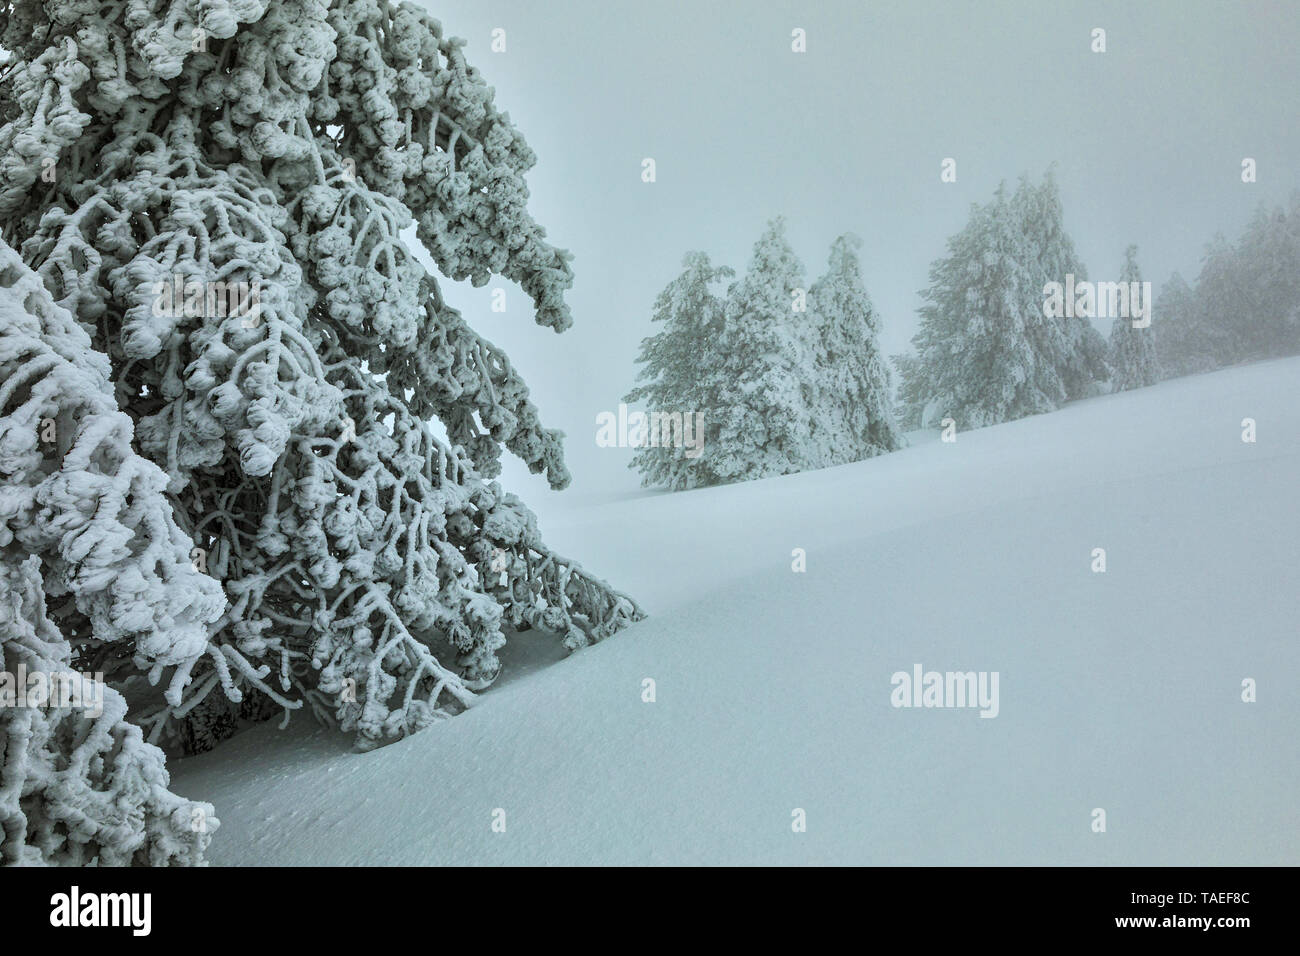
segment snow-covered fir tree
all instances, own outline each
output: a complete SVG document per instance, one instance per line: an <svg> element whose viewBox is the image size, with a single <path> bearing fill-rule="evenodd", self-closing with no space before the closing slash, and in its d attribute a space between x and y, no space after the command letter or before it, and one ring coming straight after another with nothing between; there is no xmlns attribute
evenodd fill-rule
<svg viewBox="0 0 1300 956"><path fill-rule="evenodd" d="M1106 378L1105 341L1084 318L1050 317L1043 301L1047 282L1063 282L1070 273L1078 280L1087 276L1063 227L1058 190L1050 173L1038 187L1023 177L1014 195L1001 185L990 203L973 206L968 224L948 242L947 255L931 266L929 287L922 292L921 327L913 339L916 355L895 361L901 376L900 413L908 426L932 426L949 417L963 427L980 427L1058 408L1065 400L1087 394L1098 379Z"/></svg>
<svg viewBox="0 0 1300 956"><path fill-rule="evenodd" d="M928 400L929 385L919 360L914 353L899 353L890 357L895 370L898 384L895 403L895 416L900 428L905 431L915 430L922 427L921 423Z"/></svg>
<svg viewBox="0 0 1300 956"><path fill-rule="evenodd" d="M1163 377L1174 377L1205 371L1213 367L1213 362L1201 341L1201 319L1195 292L1176 271L1162 286L1153 306L1151 327L1156 353L1157 364Z"/></svg>
<svg viewBox="0 0 1300 956"><path fill-rule="evenodd" d="M1026 295L1037 272L1029 267L1023 246L1023 234L1013 219L1005 187L999 187L991 203L974 207L967 225L948 242L948 254L930 267L930 285L922 292L921 325L912 342L917 351L915 364L899 368L905 377L903 393L917 396L915 416L922 427L930 427L949 417L965 428L978 427L1053 409L1064 399L1064 389L1053 367L1039 361L1029 329L1042 324L1041 300Z"/></svg>
<svg viewBox="0 0 1300 956"><path fill-rule="evenodd" d="M1195 335L1199 349L1208 359L1210 367L1221 367L1232 364L1248 356L1247 344L1253 342L1253 336L1249 334L1251 303L1255 290L1251 289L1237 249L1221 234L1216 234L1206 248L1197 280L1195 292L1197 301Z"/></svg>
<svg viewBox="0 0 1300 956"><path fill-rule="evenodd" d="M529 215L524 175L536 159L456 40L419 6L370 0L224 0L195 4L13 0L0 42L14 56L0 83L0 231L75 323L80 337L51 347L110 383L103 426L53 460L60 497L27 505L36 474L7 472L5 564L12 588L30 590L27 555L39 556L42 593L22 599L36 634L60 633L78 666L103 673L152 742L198 741L251 697L336 720L363 748L406 734L465 706L498 675L506 629L543 628L572 648L606 636L641 615L635 603L544 545L531 511L494 481L506 448L559 488L569 483L558 432L544 428L509 360L453 311L398 236L411 222L443 274L482 285L494 274L518 282L535 303L537 321L560 332L572 323L563 295L573 279L568 257ZM126 462L131 475L112 497L125 516L115 525L79 518L102 473L117 475ZM85 554L137 558L140 573L95 571ZM5 388L49 372L24 354ZM29 470L30 435L6 439ZM428 422L443 423L452 444L440 442ZM53 523L47 532L18 532L32 521ZM70 439L86 423L60 427ZM31 410L13 428L30 428Z"/></svg>
<svg viewBox="0 0 1300 956"><path fill-rule="evenodd" d="M710 428L716 441L718 425L710 420L718 401L718 370L722 363L721 338L724 326L725 298L714 291L715 285L734 277L734 271L724 266L714 267L706 253L690 251L682 260L683 272L666 287L656 299L652 321L663 324L659 332L643 340L636 362L643 366L638 373L639 384L624 397L624 402L644 402L649 412L682 416L682 428L692 428L691 437L709 444ZM653 443L638 450L629 466L641 473L643 487L662 486L676 491L718 483L718 477L707 470L707 462L686 443L660 441L662 429L656 429ZM704 435L694 435L695 422L704 422Z"/></svg>
<svg viewBox="0 0 1300 956"><path fill-rule="evenodd" d="M1206 248L1195 286L1191 288L1176 272L1163 287L1153 308L1153 324L1158 360L1163 373L1170 377L1203 372L1231 364L1236 354L1230 329L1237 323L1241 300L1235 251L1221 234L1217 234Z"/></svg>
<svg viewBox="0 0 1300 956"><path fill-rule="evenodd" d="M1120 391L1149 386L1159 381L1160 375L1151 323L1143 328L1135 328L1132 316L1121 316L1114 319L1110 339L1110 362L1112 369L1112 391ZM1119 282L1129 289L1140 289L1142 281L1136 258L1137 246L1131 245L1127 248Z"/></svg>
<svg viewBox="0 0 1300 956"><path fill-rule="evenodd" d="M1237 344L1236 354L1243 359L1300 353L1300 190L1292 193L1286 205L1270 209L1261 206L1246 228L1237 246L1236 260L1243 274L1240 284L1247 294L1238 313L1242 320L1232 332Z"/></svg>
<svg viewBox="0 0 1300 956"><path fill-rule="evenodd" d="M820 465L814 461L810 440L813 369L809 330L815 327L807 308L803 269L786 239L784 218L773 219L755 245L747 273L729 288L726 302L724 328L719 341L722 360L713 371L715 406L708 414L711 422L701 460L705 468L722 482L742 481L795 472Z"/></svg>
<svg viewBox="0 0 1300 956"><path fill-rule="evenodd" d="M850 233L837 238L831 246L826 273L809 289L809 308L814 318L815 348L813 403L813 444L823 446L819 454L828 465L843 464L896 450L902 445L892 406L890 372L879 346L880 321L864 286L858 252L862 240Z"/></svg>
<svg viewBox="0 0 1300 956"><path fill-rule="evenodd" d="M1044 283L1064 281L1073 273L1076 283L1087 279L1087 271L1065 229L1063 209L1053 169L1049 168L1040 184L1034 184L1023 174L1012 200L1013 215L1019 224L1031 272L1037 276L1026 297L1042 305ZM1107 343L1088 318L1075 312L1048 319L1040 309L1029 327L1037 356L1057 372L1068 401L1093 395L1109 376L1107 360Z"/></svg>

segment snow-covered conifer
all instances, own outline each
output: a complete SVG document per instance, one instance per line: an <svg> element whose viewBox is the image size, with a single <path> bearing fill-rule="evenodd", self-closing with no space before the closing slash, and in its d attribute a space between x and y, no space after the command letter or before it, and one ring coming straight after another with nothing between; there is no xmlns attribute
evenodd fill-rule
<svg viewBox="0 0 1300 956"><path fill-rule="evenodd" d="M1049 319L1043 313L1044 285L1050 282L1064 283L1068 275L1074 274L1076 284L1087 279L1087 272L1064 226L1063 208L1053 170L1049 168L1040 184L1034 185L1027 176L1022 176L1012 201L1013 215L1018 222L1027 276L1023 293L1027 302L1036 305L1028 329L1037 355L1057 372L1067 401L1094 394L1097 384L1108 379L1107 343L1088 318L1076 312Z"/></svg>
<svg viewBox="0 0 1300 956"><path fill-rule="evenodd" d="M1216 234L1206 248L1195 287L1196 303L1194 332L1196 345L1212 368L1226 366L1250 357L1256 339L1251 333L1254 290L1242 265L1238 249L1221 234Z"/></svg>
<svg viewBox="0 0 1300 956"><path fill-rule="evenodd" d="M825 442L827 464L843 464L899 449L901 442L892 406L890 372L879 346L880 318L873 308L863 282L858 252L862 240L848 233L837 238L832 244L826 273L809 289L809 308L814 317L816 358L813 398L814 442Z"/></svg>
<svg viewBox="0 0 1300 956"><path fill-rule="evenodd" d="M626 402L644 402L650 411L699 416L705 427L704 436L691 435L708 445L709 427L717 434L717 424L709 420L717 402L718 371L723 361L720 346L724 322L725 300L713 291L714 284L734 277L734 271L724 266L714 267L704 252L688 252L682 260L683 272L666 287L656 299L652 321L663 323L660 331L642 341L637 363L644 365L637 375L640 383L624 397ZM644 487L663 486L672 490L687 489L717 483L718 478L707 471L707 465L693 448L658 442L639 449L629 466L641 472Z"/></svg>
<svg viewBox="0 0 1300 956"><path fill-rule="evenodd" d="M1135 329L1132 316L1116 317L1112 326L1110 345L1113 391L1120 391L1149 386L1156 383L1160 377L1151 325ZM1120 282L1130 289L1141 288L1142 278L1136 259L1137 247L1131 244L1126 250L1125 262L1120 275Z"/></svg>
<svg viewBox="0 0 1300 956"><path fill-rule="evenodd" d="M1013 195L1000 186L990 204L974 206L968 224L948 242L948 255L932 264L929 287L922 292L921 326L913 341L917 354L898 363L901 376L900 404L905 421L927 427L951 416L962 427L978 427L1056 409L1067 400L1088 394L1096 380L1106 378L1105 341L1084 317L1052 317L1045 305L1044 289L1048 282L1065 282L1068 274L1082 280L1087 276L1063 227L1057 187L1050 173L1038 187L1023 178Z"/></svg>
<svg viewBox="0 0 1300 956"><path fill-rule="evenodd" d="M1241 320L1233 337L1239 340L1237 354L1243 358L1294 354L1300 351L1300 190L1292 193L1287 205L1271 209L1261 207L1248 225L1238 244L1237 262L1244 275L1239 286L1247 292L1240 311Z"/></svg>
<svg viewBox="0 0 1300 956"><path fill-rule="evenodd" d="M925 369L917 355L910 353L901 353L890 356L897 375L898 386L895 403L895 416L901 430L909 431L921 428L921 423L930 392Z"/></svg>
<svg viewBox="0 0 1300 956"><path fill-rule="evenodd" d="M449 307L398 236L411 222L443 274L481 284L495 274L518 282L535 303L537 321L558 331L572 323L563 296L572 279L567 253L550 245L527 211L526 173L536 159L456 40L420 7L372 0L218 0L200 5L142 0L88 6L79 0L15 0L0 43L17 56L0 89L0 230L112 363L113 395L134 420L138 449L165 470L168 502L231 605L201 647L181 696L135 714L158 740L219 687L227 698L262 693L337 719L365 747L409 732L470 702L497 674L505 627L553 630L572 648L607 635L640 615L635 603L544 546L532 514L493 480L505 447L559 488L568 483L558 432L544 428L511 362ZM105 621L78 606L49 611L62 632L99 641ZM115 657L108 679L125 684L133 668ZM427 422L442 421L452 444L439 442Z"/></svg>
<svg viewBox="0 0 1300 956"><path fill-rule="evenodd" d="M1163 285L1155 300L1152 316L1152 326L1158 366L1164 377L1175 377L1208 370L1215 365L1203 340L1202 324L1195 292L1176 271Z"/></svg>
<svg viewBox="0 0 1300 956"><path fill-rule="evenodd" d="M950 416L963 428L979 427L1054 409L1066 396L1056 368L1040 359L1030 330L1044 326L1041 298L1030 298L1025 292L1040 273L1026 255L1023 236L1004 187L1000 187L990 203L973 207L969 223L948 242L948 255L931 266L929 287L922 292L921 325L913 341L918 357L903 391L918 390L924 394L920 425L927 428Z"/></svg>
<svg viewBox="0 0 1300 956"><path fill-rule="evenodd" d="M701 458L706 468L722 482L749 480L824 466L811 452L811 406L814 374L809 330L815 327L798 291L806 292L802 268L785 236L784 218L773 219L755 245L747 272L728 291L721 345L722 363L717 371L716 432L712 426Z"/></svg>

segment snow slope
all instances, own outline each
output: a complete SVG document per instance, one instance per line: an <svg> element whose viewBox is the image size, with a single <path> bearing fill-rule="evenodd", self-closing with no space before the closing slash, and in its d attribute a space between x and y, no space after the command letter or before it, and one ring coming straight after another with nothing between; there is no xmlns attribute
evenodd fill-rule
<svg viewBox="0 0 1300 956"><path fill-rule="evenodd" d="M1225 370L1075 404L1053 414L961 434L954 445L920 433L904 452L820 472L685 493L649 495L540 515L548 541L641 599L651 619L549 668L554 649L525 634L504 655L513 672L463 716L372 754L349 753L347 740L297 716L286 732L263 724L209 754L172 764L175 791L214 802L222 823L209 854L215 864L875 863L880 864L1298 864L1300 625L1300 358ZM985 720L973 709L896 709L890 705L892 673L925 669L1000 672L1000 714ZM1106 548L1108 572L1092 573L1092 548ZM1258 442L1240 441L1244 417L1257 419ZM1258 702L1241 702L1242 679L1258 681ZM1092 833L1092 808L1106 809L1107 833ZM807 833L791 832L792 809L807 811ZM807 573L791 571L793 548L807 550ZM657 681L657 703L640 700L645 677ZM493 809L505 809L506 833L492 831Z"/></svg>

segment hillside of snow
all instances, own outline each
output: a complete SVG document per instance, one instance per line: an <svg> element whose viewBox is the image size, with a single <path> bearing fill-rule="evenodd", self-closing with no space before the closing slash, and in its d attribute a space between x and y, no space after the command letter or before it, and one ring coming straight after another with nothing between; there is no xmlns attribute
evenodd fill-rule
<svg viewBox="0 0 1300 956"><path fill-rule="evenodd" d="M208 754L171 763L175 791L214 802L222 823L208 854L213 864L1184 864L1299 864L1300 684L1300 358L1225 370L1074 404L1058 412L958 435L955 444L919 432L905 451L835 469L694 492L633 495L616 502L539 514L549 543L640 599L650 619L562 661L547 637L521 634L502 654L508 672L468 713L372 754L350 753L349 740L297 713L286 731L262 724ZM999 672L999 713L987 720L975 709L892 707L891 674L924 670ZM1258 441L1242 442L1242 419L1257 421ZM1107 572L1093 573L1093 548L1105 548ZM1092 832L1093 808L1106 810L1106 833ZM791 571L794 548L806 551L807 572ZM1244 679L1257 681L1257 702L1242 702ZM792 832L794 809L806 811L807 832ZM642 702L643 679L655 680L656 702ZM496 809L504 810L505 833L492 829Z"/></svg>

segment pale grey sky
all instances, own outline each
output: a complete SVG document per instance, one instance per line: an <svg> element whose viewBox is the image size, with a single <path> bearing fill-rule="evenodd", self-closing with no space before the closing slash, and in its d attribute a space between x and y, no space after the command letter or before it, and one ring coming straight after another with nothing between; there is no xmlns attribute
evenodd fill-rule
<svg viewBox="0 0 1300 956"><path fill-rule="evenodd" d="M766 219L781 213L811 282L820 272L833 236L849 230L862 236L864 280L884 323L883 345L889 355L907 348L930 263L967 218L970 203L986 201L1000 180L1040 174L1055 160L1069 230L1093 278L1117 277L1126 244L1137 243L1143 276L1159 286L1175 268L1192 281L1205 244L1217 230L1234 239L1260 202L1276 204L1300 184L1300 133L1295 102L1300 85L1300 2L938 2L710 0L634 3L610 0L423 0L448 32L468 40L467 51L540 158L529 177L534 215L574 257L573 328L560 335L534 326L527 298L509 283L506 314L490 312L490 290L443 282L448 298L484 336L504 347L528 382L546 424L564 430L574 500L636 490L629 450L595 447L595 415L615 408L633 381L637 343L654 329L649 318L654 295L677 274L683 252L697 248L740 271ZM507 455L505 482L532 504L548 497L544 484ZM1240 161L1249 155L1258 162L1258 183L1241 183ZM958 182L940 183L942 158L957 159ZM1107 53L1091 52L1091 30L1107 30ZM640 181L644 157L656 159L658 182ZM506 30L506 53L490 52L492 29ZM791 52L791 30L807 32L807 53Z"/></svg>

